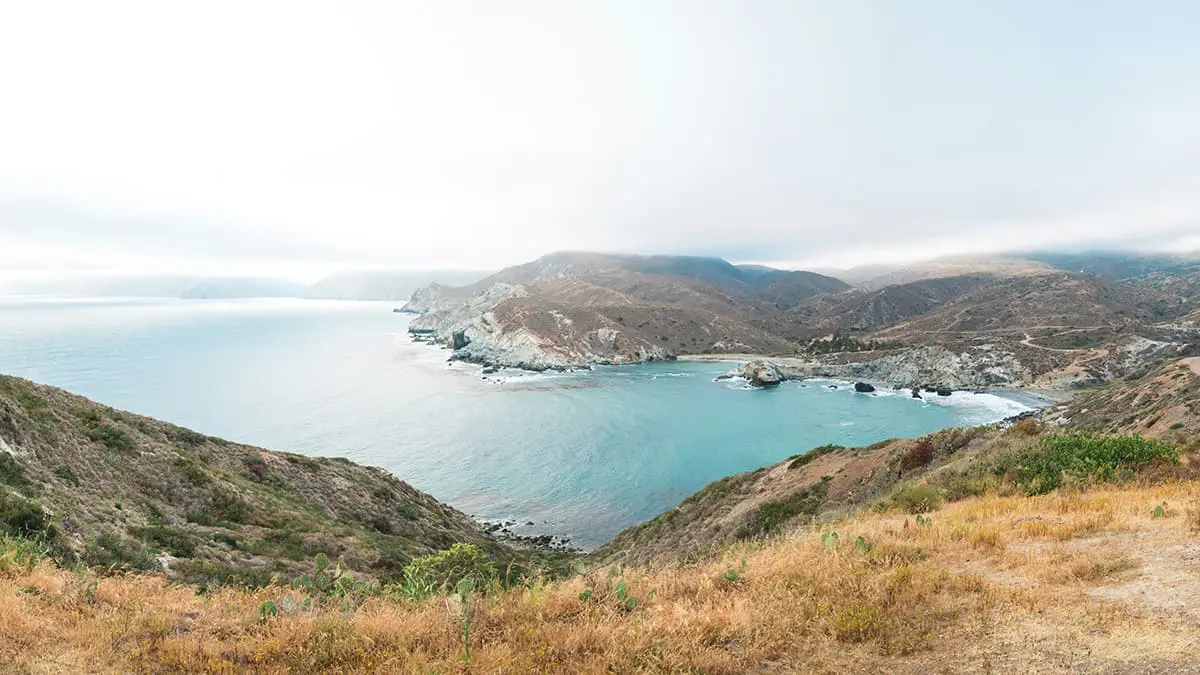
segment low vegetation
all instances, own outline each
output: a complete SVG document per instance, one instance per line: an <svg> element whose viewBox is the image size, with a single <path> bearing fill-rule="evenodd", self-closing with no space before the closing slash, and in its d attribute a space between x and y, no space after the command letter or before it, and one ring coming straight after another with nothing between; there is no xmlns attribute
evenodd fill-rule
<svg viewBox="0 0 1200 675"><path fill-rule="evenodd" d="M61 570L37 544L22 538L0 538L0 661L20 671L53 662L60 670L262 670L370 672L740 672L777 669L878 670L970 670L985 662L995 669L1113 671L1153 662L1169 670L1191 662L1195 620L1154 617L1153 603L1189 589L1135 581L1147 565L1169 565L1171 547L1187 545L1196 518L1162 504L1200 504L1200 490L1191 481L1145 485L1147 464L1141 451L1117 453L1113 472L1099 470L1090 488L1031 495L1001 487L914 516L888 507L733 545L706 561L645 567L599 566L559 581L536 575L509 576L472 545L459 545L409 562L399 583L380 584L321 557L310 575L258 589L210 588L204 595L155 575ZM1131 548L1120 536L1134 529L1147 544ZM1031 440L1053 454L1065 440ZM1098 482L1107 476L1130 478L1124 484ZM1147 545L1169 552L1160 563Z"/></svg>

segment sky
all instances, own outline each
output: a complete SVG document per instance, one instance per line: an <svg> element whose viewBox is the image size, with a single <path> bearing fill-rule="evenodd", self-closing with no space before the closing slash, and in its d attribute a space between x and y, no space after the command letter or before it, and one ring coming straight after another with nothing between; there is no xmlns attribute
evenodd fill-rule
<svg viewBox="0 0 1200 675"><path fill-rule="evenodd" d="M494 269L564 249L699 254L792 266L838 267L1036 248L1116 246L1152 250L1200 250L1200 2L1092 0L914 1L701 0L338 2L42 2L0 3L0 274L55 274L83 270L162 271L311 277L339 268Z"/></svg>

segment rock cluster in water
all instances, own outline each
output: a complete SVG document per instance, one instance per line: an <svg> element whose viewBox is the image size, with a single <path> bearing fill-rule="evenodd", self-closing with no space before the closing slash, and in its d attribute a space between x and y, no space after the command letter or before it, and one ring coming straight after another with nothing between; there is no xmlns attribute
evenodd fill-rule
<svg viewBox="0 0 1200 675"><path fill-rule="evenodd" d="M545 534L541 535L523 535L513 532L512 528L517 526L517 521L510 520L482 524L485 533L491 535L500 541L508 543L516 547L539 551L577 553L583 551L571 545L571 538ZM534 526L533 521L525 522L525 526Z"/></svg>
<svg viewBox="0 0 1200 675"><path fill-rule="evenodd" d="M771 387L778 386L785 378L778 365L762 360L749 361L743 368L742 375L750 385L756 387Z"/></svg>

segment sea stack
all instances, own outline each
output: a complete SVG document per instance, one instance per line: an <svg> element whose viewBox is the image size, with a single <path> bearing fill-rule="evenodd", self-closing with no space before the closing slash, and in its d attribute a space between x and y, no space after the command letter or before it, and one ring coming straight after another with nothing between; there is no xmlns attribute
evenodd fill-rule
<svg viewBox="0 0 1200 675"><path fill-rule="evenodd" d="M761 360L756 360L746 364L743 369L743 377L748 381L751 386L758 387L772 387L777 386L782 382L784 378L777 365Z"/></svg>

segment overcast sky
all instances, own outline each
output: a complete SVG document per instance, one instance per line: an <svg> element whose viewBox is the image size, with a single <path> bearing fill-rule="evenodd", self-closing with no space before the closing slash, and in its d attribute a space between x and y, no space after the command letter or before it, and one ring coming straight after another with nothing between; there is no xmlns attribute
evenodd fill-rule
<svg viewBox="0 0 1200 675"><path fill-rule="evenodd" d="M307 275L338 267L497 268L559 249L715 254L742 261L837 265L1042 246L1124 244L1152 248L1200 248L1200 2L1074 1L607 1L251 2L37 2L0 6L0 271L97 268Z"/></svg>

